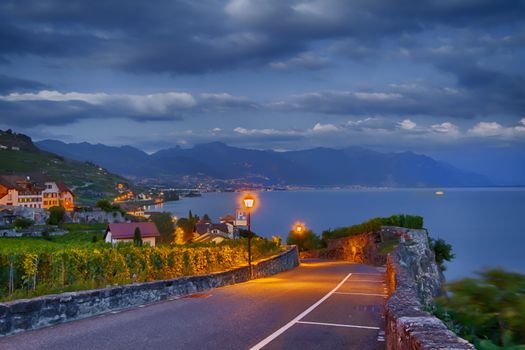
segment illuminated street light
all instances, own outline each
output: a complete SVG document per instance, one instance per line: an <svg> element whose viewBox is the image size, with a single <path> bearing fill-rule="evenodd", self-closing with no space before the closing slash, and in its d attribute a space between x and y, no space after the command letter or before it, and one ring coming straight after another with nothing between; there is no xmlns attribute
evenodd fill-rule
<svg viewBox="0 0 525 350"><path fill-rule="evenodd" d="M252 209L255 205L255 198L249 194L247 194L243 199L244 208L246 209L247 215L248 240L248 260L249 264L250 278L253 278L252 264L251 243L252 238L251 227L251 211Z"/></svg>
<svg viewBox="0 0 525 350"><path fill-rule="evenodd" d="M297 223L294 228L294 231L298 234L300 234L304 232L304 225L300 223Z"/></svg>

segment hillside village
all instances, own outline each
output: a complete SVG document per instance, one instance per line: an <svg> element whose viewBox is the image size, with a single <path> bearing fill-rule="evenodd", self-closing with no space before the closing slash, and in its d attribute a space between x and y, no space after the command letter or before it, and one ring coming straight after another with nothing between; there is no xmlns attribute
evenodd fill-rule
<svg viewBox="0 0 525 350"><path fill-rule="evenodd" d="M42 151L37 148L29 137L9 130L0 131L0 236L9 237L18 237L25 236L38 237L49 234L55 236L71 233L72 229L61 229L65 225L83 225L89 229L91 225L105 242L115 244L121 242L133 241L135 228L142 229L143 242L152 246L161 241L165 243L176 242L180 244L195 242L212 242L216 243L237 238L239 230L230 214L222 217L215 224L206 214L201 220L197 215L188 219L182 231L178 224L178 219L167 213L145 209L150 205L178 199L182 196L199 196L200 193L190 189L184 191L157 187L145 188L137 188L126 179L110 173L94 164L70 161L52 153ZM103 192L93 192L94 188L103 189ZM90 176L91 169L95 169L95 176ZM165 225L163 230L157 229L158 225ZM104 231L100 230L101 225L106 225ZM90 199L86 200L86 193Z"/></svg>

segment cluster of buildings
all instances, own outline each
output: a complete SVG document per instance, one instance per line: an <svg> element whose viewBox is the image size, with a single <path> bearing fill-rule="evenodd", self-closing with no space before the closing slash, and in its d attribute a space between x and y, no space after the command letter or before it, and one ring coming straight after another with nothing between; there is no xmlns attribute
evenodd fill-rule
<svg viewBox="0 0 525 350"><path fill-rule="evenodd" d="M115 244L121 242L131 242L134 240L135 230L139 228L142 238L143 244L148 244L153 247L156 245L156 241L160 234L154 222L129 222L127 223L112 223L108 225L104 237L105 242ZM193 234L192 242L210 242L219 243L226 240L239 238L239 231L234 216L227 215L220 218L220 222L216 223L206 220L199 221L195 226Z"/></svg>
<svg viewBox="0 0 525 350"><path fill-rule="evenodd" d="M0 205L42 209L48 209L54 206L62 206L68 211L74 210L74 193L62 182L45 179L33 179L28 176L26 177L9 175L0 176Z"/></svg>
<svg viewBox="0 0 525 350"><path fill-rule="evenodd" d="M219 243L225 240L230 239L235 239L239 237L239 231L234 217L230 215L226 215L220 218L220 223L213 223L210 221L202 220L197 223L194 230L192 242L210 242Z"/></svg>

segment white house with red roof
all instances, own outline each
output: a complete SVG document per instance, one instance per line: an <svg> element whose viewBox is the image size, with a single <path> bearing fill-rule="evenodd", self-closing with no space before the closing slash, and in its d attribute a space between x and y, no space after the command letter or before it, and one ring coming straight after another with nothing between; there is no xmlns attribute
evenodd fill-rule
<svg viewBox="0 0 525 350"><path fill-rule="evenodd" d="M134 222L132 223L117 223L109 224L106 230L104 237L105 242L109 243L116 244L120 242L133 242L135 230L137 227L140 230L143 244L148 244L153 247L156 245L156 241L160 234L156 225L152 222Z"/></svg>

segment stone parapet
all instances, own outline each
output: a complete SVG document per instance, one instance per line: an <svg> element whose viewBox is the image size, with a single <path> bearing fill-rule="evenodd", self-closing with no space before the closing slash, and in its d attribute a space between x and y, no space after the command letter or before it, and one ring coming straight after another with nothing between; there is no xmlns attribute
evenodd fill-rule
<svg viewBox="0 0 525 350"><path fill-rule="evenodd" d="M390 295L385 307L386 333L387 350L397 350L464 349L475 349L473 345L451 332L442 321L426 311L434 296L440 293L442 284L444 280L435 260L434 256L429 247L427 234L425 230L407 230L408 240L398 246L395 250L388 254L387 261L387 281L390 291Z"/></svg>

